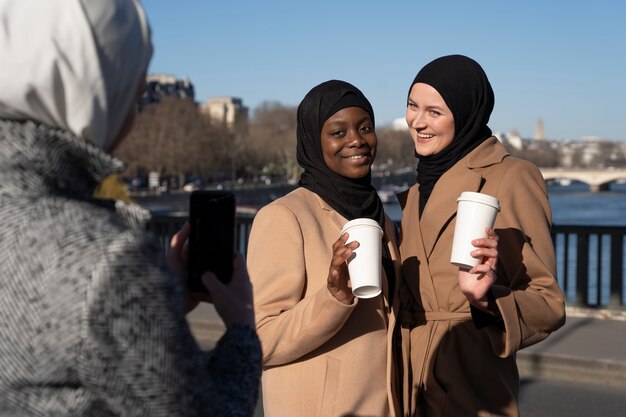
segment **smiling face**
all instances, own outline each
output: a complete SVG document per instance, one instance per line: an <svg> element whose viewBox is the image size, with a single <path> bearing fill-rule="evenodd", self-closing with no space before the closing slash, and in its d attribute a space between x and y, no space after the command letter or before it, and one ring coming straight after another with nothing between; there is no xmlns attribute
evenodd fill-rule
<svg viewBox="0 0 626 417"><path fill-rule="evenodd" d="M454 138L455 132L454 118L452 113L441 96L436 89L429 85L424 83L415 83L411 89L408 99L406 115L406 119L410 132L410 134L415 144L415 150L418 155L423 156L427 156L437 154L451 144Z"/></svg>
<svg viewBox="0 0 626 417"><path fill-rule="evenodd" d="M364 177L369 174L371 166L374 161L377 147L377 138L372 121L368 112L359 107L347 107L338 111L325 121L321 133L321 140L322 152L326 165L331 171L347 178L356 179Z"/></svg>

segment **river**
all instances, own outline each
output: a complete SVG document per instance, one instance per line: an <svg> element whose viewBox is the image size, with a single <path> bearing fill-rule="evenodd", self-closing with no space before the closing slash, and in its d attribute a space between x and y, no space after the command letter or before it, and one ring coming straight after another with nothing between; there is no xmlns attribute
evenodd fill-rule
<svg viewBox="0 0 626 417"><path fill-rule="evenodd" d="M612 184L609 191L597 192L590 192L585 184L574 183L569 186L552 186L548 187L550 201L553 213L553 224L560 225L609 226L626 226L626 184ZM162 211L186 211L188 203L188 193L179 193L175 194L165 194L158 196L135 196L137 202L153 210ZM243 205L256 206L265 204L291 190L294 186L277 186L273 187L235 190L237 201ZM402 215L400 207L393 196L390 203L385 204L385 209L388 215L394 220L399 221Z"/></svg>
<svg viewBox="0 0 626 417"><path fill-rule="evenodd" d="M585 184L575 183L569 186L552 186L548 187L550 201L553 213L553 223L557 225L612 226L626 226L626 184L612 184L610 191L598 192L590 192ZM401 210L398 203L385 204L385 210L390 217L395 220L401 220Z"/></svg>

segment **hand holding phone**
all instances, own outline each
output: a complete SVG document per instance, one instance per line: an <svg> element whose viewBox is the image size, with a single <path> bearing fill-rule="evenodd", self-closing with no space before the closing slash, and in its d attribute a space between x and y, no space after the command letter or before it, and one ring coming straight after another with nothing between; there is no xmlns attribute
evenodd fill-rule
<svg viewBox="0 0 626 417"><path fill-rule="evenodd" d="M188 284L191 292L208 292L201 280L201 276L207 271L213 272L222 283L229 283L233 273L233 262L235 235L235 215L236 207L234 194L226 191L204 190L193 191L190 197L189 220L191 228L189 238Z"/></svg>

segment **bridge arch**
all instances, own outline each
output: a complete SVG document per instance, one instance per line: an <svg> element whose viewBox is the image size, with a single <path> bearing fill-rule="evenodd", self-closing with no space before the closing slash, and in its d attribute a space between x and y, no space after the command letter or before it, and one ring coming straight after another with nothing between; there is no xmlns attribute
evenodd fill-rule
<svg viewBox="0 0 626 417"><path fill-rule="evenodd" d="M554 180L575 180L589 185L591 191L594 192L608 190L611 183L621 181L626 181L626 169L609 169L605 170L595 169L573 169L551 168L540 168L545 181Z"/></svg>

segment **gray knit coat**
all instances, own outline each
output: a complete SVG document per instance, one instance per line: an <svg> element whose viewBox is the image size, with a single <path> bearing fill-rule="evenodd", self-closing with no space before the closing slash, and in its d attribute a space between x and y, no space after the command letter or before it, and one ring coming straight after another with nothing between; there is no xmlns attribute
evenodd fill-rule
<svg viewBox="0 0 626 417"><path fill-rule="evenodd" d="M184 315L183 290L178 280L167 272L156 240L144 231L149 214L139 206L99 202L90 198L94 188L103 177L124 167L120 161L66 132L31 122L0 121L0 416L251 416L256 402L261 368L260 344L253 329L241 325L230 327L212 352L201 351L191 333Z"/></svg>

